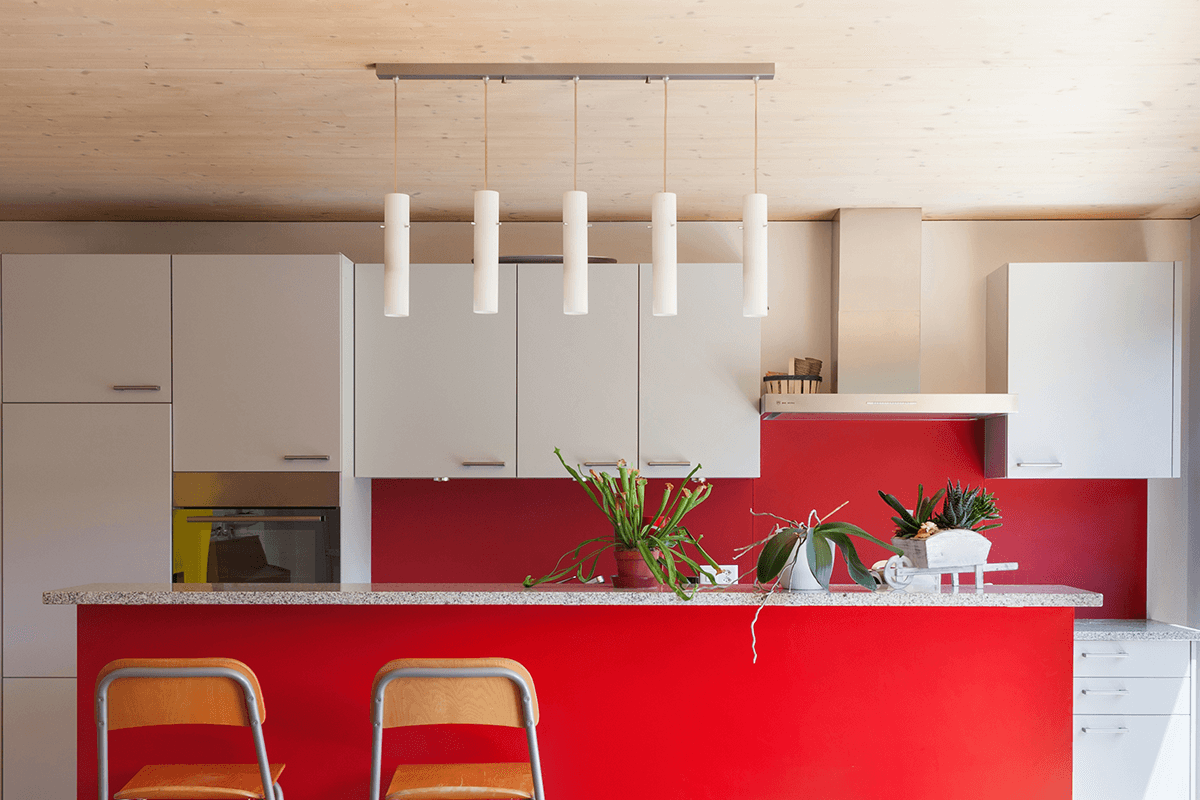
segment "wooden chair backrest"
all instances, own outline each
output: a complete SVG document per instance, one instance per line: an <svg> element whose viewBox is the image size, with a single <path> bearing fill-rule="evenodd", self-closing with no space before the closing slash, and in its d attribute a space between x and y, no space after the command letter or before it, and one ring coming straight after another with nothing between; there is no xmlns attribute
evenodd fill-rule
<svg viewBox="0 0 1200 800"><path fill-rule="evenodd" d="M240 684L230 678L220 677L168 677L164 678L116 678L108 688L108 726L110 730L155 725L190 724L207 724L245 726L250 724L244 692ZM260 721L265 721L265 707L257 678L248 666L234 659L220 658L160 659L121 659L111 662L102 669L97 679L97 684L112 671L125 668L226 668L242 673L249 681L256 696Z"/></svg>
<svg viewBox="0 0 1200 800"><path fill-rule="evenodd" d="M432 724L481 724L524 727L520 690L509 678L450 677L446 678L396 678L387 685L384 696L383 723L384 728ZM509 669L524 678L530 688L533 710L533 723L537 725L539 714L538 703L532 677L520 663L507 658L476 658L472 659L396 659L383 666L373 682L373 690L383 675L395 669L410 668L454 669L496 667Z"/></svg>

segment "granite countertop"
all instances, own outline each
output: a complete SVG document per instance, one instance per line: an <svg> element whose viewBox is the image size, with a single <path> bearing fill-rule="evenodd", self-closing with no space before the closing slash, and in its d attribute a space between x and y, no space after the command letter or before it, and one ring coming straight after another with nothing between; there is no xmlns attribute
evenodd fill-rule
<svg viewBox="0 0 1200 800"><path fill-rule="evenodd" d="M1150 620L1096 619L1080 619L1075 622L1075 641L1148 640L1185 640L1200 641L1200 630L1178 625Z"/></svg>
<svg viewBox="0 0 1200 800"><path fill-rule="evenodd" d="M573 583L524 588L517 584L92 584L44 592L44 604L79 605L255 604L302 605L602 605L755 606L763 602L764 594L750 586L705 588L689 604L666 591L627 590ZM775 591L767 601L773 606L865 606L1100 607L1102 594L1061 586L986 585L981 592L968 585L957 590L945 585L938 592L868 591L856 585L834 585L832 593Z"/></svg>

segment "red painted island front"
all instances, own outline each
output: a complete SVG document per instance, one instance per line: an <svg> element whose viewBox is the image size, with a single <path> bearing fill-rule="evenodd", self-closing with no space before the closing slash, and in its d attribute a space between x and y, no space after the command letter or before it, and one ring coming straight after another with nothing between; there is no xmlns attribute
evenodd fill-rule
<svg viewBox="0 0 1200 800"><path fill-rule="evenodd" d="M775 594L755 625L757 664L752 657L752 622L761 596L747 591L707 592L689 604L664 594L575 587L525 591L509 586L375 587L258 587L93 587L47 593L47 601L78 604L79 741L78 797L95 799L97 768L92 696L97 674L108 661L124 657L231 657L248 663L261 681L267 712L264 730L270 760L288 764L280 782L290 800L367 797L370 766L369 691L378 667L393 658L503 656L521 661L533 675L542 711L538 730L547 797L574 800L625 798L821 798L827 800L892 797L1070 800L1073 607L1097 604L1100 596L1063 587L997 587L936 595L872 594L848 587L817 597ZM249 735L245 729L187 727L123 730L110 733L112 787L120 787L144 763L254 761ZM384 775L402 762L524 759L520 730L432 728L390 730L385 737Z"/></svg>

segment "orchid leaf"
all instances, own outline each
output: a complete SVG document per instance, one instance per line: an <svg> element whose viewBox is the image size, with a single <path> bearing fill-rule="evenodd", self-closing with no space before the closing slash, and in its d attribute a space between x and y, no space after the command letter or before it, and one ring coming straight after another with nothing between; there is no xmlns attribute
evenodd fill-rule
<svg viewBox="0 0 1200 800"><path fill-rule="evenodd" d="M828 590L831 578L833 565L833 553L828 534L820 532L820 526L812 530L813 541L810 546L805 546L808 565L811 572L821 586Z"/></svg>
<svg viewBox="0 0 1200 800"><path fill-rule="evenodd" d="M793 548L797 541L803 541L802 531L807 529L789 527L779 529L767 542L760 553L757 563L757 580L762 583L771 580L778 576L791 557Z"/></svg>

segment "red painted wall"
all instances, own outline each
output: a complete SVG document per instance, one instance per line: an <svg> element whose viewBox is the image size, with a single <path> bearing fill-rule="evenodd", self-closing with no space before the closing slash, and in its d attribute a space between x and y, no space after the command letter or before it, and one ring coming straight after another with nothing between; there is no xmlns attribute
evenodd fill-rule
<svg viewBox="0 0 1200 800"><path fill-rule="evenodd" d="M928 800L1070 800L1072 613L1070 608L767 607L757 623L759 663L751 662L749 627L755 608L676 605L672 606L79 606L78 800L96 798L96 751L92 693L101 666L118 657L232 657L251 665L261 683L266 710L264 735L270 760L288 765L280 780L289 800L361 800L368 796L371 737L369 700L372 678L383 663L401 656L459 657L502 655L521 661L533 675L541 711L538 733L548 797L566 800L723 800L727 798L852 800L889 797ZM111 790L116 791L144 764L253 762L249 732L242 728L190 725L113 731L110 735ZM524 745L520 730L440 727L385 732L384 776L399 763L523 759Z"/></svg>
<svg viewBox="0 0 1200 800"><path fill-rule="evenodd" d="M891 536L890 511L876 493L879 488L912 503L919 482L934 491L948 479L986 487L997 496L1005 526L989 533L994 544L989 561L1018 561L1020 570L988 576L995 583L1064 584L1104 593L1104 607L1077 610L1078 617L1139 618L1145 617L1146 527L1146 482L1142 480L983 480L983 426L981 422L870 422L763 421L761 478L716 480L711 498L685 518L693 532L703 535L706 548L720 563L739 563L742 574L753 570L752 555L732 562L733 549L769 534L771 523L750 516L750 508L800 520L813 508L823 515L848 500L836 518L856 523L880 538ZM373 580L380 582L512 582L551 571L559 556L585 538L607 534L605 520L568 478L501 480L377 480L373 482ZM858 549L868 563L885 556L883 549L867 544ZM663 481L652 481L647 497L660 498ZM606 576L615 570L609 557L599 569ZM850 582L840 564L833 581Z"/></svg>

